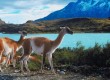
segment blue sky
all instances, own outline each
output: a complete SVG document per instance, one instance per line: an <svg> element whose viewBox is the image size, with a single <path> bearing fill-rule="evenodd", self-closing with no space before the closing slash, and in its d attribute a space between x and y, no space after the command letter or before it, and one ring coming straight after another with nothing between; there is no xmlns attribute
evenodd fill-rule
<svg viewBox="0 0 110 80"><path fill-rule="evenodd" d="M58 10L62 9L64 7L70 2L74 2L77 0L0 0L0 18L6 22L7 23L21 24L26 22L28 20L35 20L46 16L52 12Z"/></svg>

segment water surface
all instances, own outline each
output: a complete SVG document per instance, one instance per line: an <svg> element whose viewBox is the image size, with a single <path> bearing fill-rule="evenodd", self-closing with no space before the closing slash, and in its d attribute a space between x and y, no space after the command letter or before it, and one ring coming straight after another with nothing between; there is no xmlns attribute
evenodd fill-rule
<svg viewBox="0 0 110 80"><path fill-rule="evenodd" d="M80 43L84 46L85 46L85 48L93 47L95 44L96 43L98 43L103 46L105 44L108 42L110 42L110 33L76 33L72 35L67 34L65 35L62 42L59 47L61 48L66 47L71 47L72 48L78 46L75 44ZM57 38L58 34L27 34L29 35L25 37L27 38L32 37L44 37L48 38L52 40L55 40ZM0 33L0 37L8 37L17 41L18 39L19 41L20 35L21 34L4 34Z"/></svg>

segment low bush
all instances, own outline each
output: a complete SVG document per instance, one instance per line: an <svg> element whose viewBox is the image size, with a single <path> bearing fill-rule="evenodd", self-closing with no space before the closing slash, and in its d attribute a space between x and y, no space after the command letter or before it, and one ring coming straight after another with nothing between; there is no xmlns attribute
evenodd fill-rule
<svg viewBox="0 0 110 80"><path fill-rule="evenodd" d="M77 47L72 49L73 48L67 48L57 49L53 55L53 59L54 67L60 67L64 66L66 67L71 66L69 67L76 66L87 65L91 66L104 67L110 67L110 43L108 43L103 46L100 45L96 43L94 47L86 49L81 44L79 45L78 43ZM31 60L27 63L29 63L29 67L31 70L40 69L41 64L35 61L31 61ZM32 54L33 57L34 55L37 59L41 60L41 57L36 55L37 54ZM46 66L50 66L49 65L47 58L46 59Z"/></svg>

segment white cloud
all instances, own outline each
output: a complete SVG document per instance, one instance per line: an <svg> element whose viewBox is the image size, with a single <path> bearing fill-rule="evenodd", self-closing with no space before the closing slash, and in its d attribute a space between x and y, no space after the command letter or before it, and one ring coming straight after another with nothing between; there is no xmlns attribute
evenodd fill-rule
<svg viewBox="0 0 110 80"><path fill-rule="evenodd" d="M11 23L15 23L19 24L20 23L24 23L28 20L35 20L46 16L52 12L60 9L64 7L64 5L48 5L47 4L48 8L44 9L43 10L41 6L37 8L33 8L24 10L20 10L22 11L18 14L16 14L12 13L16 10L12 9L5 9L2 11L0 11L0 15L1 13L0 18L6 21L7 22ZM8 10L10 11L7 11Z"/></svg>
<svg viewBox="0 0 110 80"><path fill-rule="evenodd" d="M52 12L60 9L67 5L70 1L76 1L74 0L63 0L62 2L59 0L54 1L52 0L7 0L5 1L1 0L0 5L0 9L1 7L0 12L0 18L6 21L6 22L13 23L17 23L17 24L26 22L28 20L35 20L46 16Z"/></svg>

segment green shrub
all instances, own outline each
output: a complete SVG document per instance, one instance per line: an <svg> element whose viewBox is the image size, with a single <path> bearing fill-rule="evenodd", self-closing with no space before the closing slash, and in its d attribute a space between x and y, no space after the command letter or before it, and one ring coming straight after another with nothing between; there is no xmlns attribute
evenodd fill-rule
<svg viewBox="0 0 110 80"><path fill-rule="evenodd" d="M96 43L94 47L86 49L84 48L85 47L80 44L82 43L77 43L77 47L72 49L73 48L67 48L57 49L53 55L53 59L54 67L58 67L65 66L65 67L72 66L77 65L75 66L79 65L77 66L82 65L87 65L101 67L110 67L110 43L108 43L103 46L100 45ZM41 63L40 63L33 61L30 60L28 63L29 63L29 68L32 70L40 69ZM41 56L36 56L36 54L32 54L32 56L34 56L39 59L41 60ZM46 57L46 65L49 66L50 66L47 59Z"/></svg>

